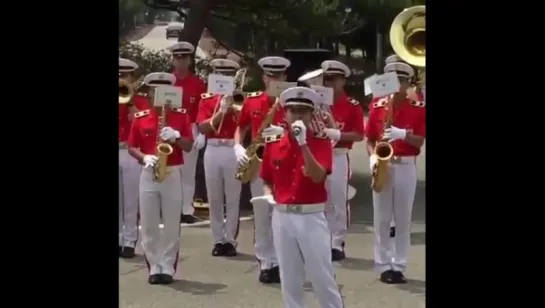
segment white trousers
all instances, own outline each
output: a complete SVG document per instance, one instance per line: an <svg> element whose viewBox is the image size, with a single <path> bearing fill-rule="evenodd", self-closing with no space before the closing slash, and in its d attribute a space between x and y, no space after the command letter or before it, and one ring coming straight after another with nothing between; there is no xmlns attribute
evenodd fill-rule
<svg viewBox="0 0 545 308"><path fill-rule="evenodd" d="M269 269L278 265L278 263L274 246L271 221L272 219L272 206L262 204L253 206L254 218L254 243L255 255L260 264L260 269ZM258 175L251 183L250 185L252 197L263 196L263 181Z"/></svg>
<svg viewBox="0 0 545 308"><path fill-rule="evenodd" d="M350 222L350 208L348 200L348 182L350 171L350 169L347 152L342 154L334 154L333 159L333 165L332 172L327 178L326 182L328 194L328 200L326 204L326 215L331 233L332 248L343 250L345 240Z"/></svg>
<svg viewBox="0 0 545 308"><path fill-rule="evenodd" d="M130 156L127 149L119 149L119 167L120 171L119 178L119 220L118 224L119 228L119 246L131 247L134 248L138 238L138 208L139 186L139 182L141 167L137 160Z"/></svg>
<svg viewBox="0 0 545 308"><path fill-rule="evenodd" d="M182 205L181 177L180 166L168 167L169 174L163 182L159 183L153 181L153 168L144 168L141 173L140 182L140 213L142 240L142 245L149 269L150 275L155 274L163 274L174 275L176 270L180 245L180 230L181 232L180 220ZM159 226L161 219L164 227L161 233Z"/></svg>
<svg viewBox="0 0 545 308"><path fill-rule="evenodd" d="M311 282L314 292L322 308L342 308L343 304L341 295L335 279L335 274L331 259L331 252L330 233L324 213L300 214L285 213L274 209L272 216L272 224L274 244L278 257L281 281L281 290L285 308L307 308L305 297L304 284L306 278Z"/></svg>
<svg viewBox="0 0 545 308"><path fill-rule="evenodd" d="M239 207L241 188L241 183L235 178L237 170L237 162L234 150L232 146L223 146L213 145L209 143L206 148L203 159L209 207L209 211L210 221L214 244L219 243L231 243L236 246L239 226ZM226 221L224 224L224 217L226 217Z"/></svg>
<svg viewBox="0 0 545 308"><path fill-rule="evenodd" d="M416 172L416 166L413 160L409 162L412 158L407 158L408 161L400 164L392 164L389 168L389 180L381 193L373 192L374 220L375 239L374 248L374 254L376 270L380 273L390 269L403 272L405 271L410 243L410 231L412 215L412 211L415 195L417 181ZM390 228L392 220L395 222L396 232L395 238L389 238Z"/></svg>
<svg viewBox="0 0 545 308"><path fill-rule="evenodd" d="M190 152L183 152L184 162L181 168L182 184L183 197L182 208L183 214L188 215L194 215L193 199L195 190L195 185L196 181L195 179L197 162L198 158L199 150L194 149Z"/></svg>

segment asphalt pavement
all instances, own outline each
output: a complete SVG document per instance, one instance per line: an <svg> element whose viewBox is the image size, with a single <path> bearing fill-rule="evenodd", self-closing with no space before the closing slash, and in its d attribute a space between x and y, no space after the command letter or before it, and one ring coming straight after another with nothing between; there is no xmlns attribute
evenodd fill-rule
<svg viewBox="0 0 545 308"><path fill-rule="evenodd" d="M177 281L171 286L152 286L147 284L147 269L140 250L136 252L140 254L135 260L119 260L120 300L120 307L125 308L235 307L246 308L283 308L279 287L260 284L257 280L259 269L253 254L253 220L241 222L239 241L239 256L232 258L217 258L211 256L212 238L209 226L189 227L182 228L179 270L176 276ZM347 237L347 259L341 262L335 263L338 283L341 288L346 307L355 308L425 308L425 147L417 162L419 180L413 213L412 244L410 252L407 276L410 282L405 285L385 285L377 280L377 275L373 270L373 258L372 209L368 159L363 143L358 143L351 152L350 158L353 174L350 184L356 189L355 197L351 200L352 216L352 224ZM164 27L158 27L140 40L145 46L155 49L170 45L166 40L164 34ZM307 284L307 299L310 307L319 307L311 290L311 286Z"/></svg>

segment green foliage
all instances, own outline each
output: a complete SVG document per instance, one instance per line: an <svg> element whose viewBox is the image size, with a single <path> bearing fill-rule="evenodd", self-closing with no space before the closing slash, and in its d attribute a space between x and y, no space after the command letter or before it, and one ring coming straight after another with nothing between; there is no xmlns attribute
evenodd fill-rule
<svg viewBox="0 0 545 308"><path fill-rule="evenodd" d="M155 51L147 49L141 44L137 43L124 41L119 44L119 53L120 57L130 59L139 65L139 69L136 73L137 76L145 75L154 72L167 72L171 70L170 55L164 51Z"/></svg>

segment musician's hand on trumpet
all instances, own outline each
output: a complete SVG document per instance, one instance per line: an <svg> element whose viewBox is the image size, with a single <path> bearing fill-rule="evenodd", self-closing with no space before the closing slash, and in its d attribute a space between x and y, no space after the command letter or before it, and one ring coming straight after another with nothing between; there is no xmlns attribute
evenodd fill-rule
<svg viewBox="0 0 545 308"><path fill-rule="evenodd" d="M237 143L236 143L234 147L234 149L238 165L243 165L247 163L249 159L246 154L246 150L241 144Z"/></svg>
<svg viewBox="0 0 545 308"><path fill-rule="evenodd" d="M306 127L302 120L297 120L291 124L291 128L294 136L299 145L302 146L306 144Z"/></svg>

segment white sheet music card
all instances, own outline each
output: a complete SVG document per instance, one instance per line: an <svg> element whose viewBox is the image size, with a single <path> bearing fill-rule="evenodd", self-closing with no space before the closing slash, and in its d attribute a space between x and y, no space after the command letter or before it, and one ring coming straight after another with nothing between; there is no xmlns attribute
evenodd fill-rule
<svg viewBox="0 0 545 308"><path fill-rule="evenodd" d="M311 88L317 92L320 96L322 100L320 103L321 104L325 105L332 106L334 102L333 95L333 88L321 86L313 85L311 85Z"/></svg>
<svg viewBox="0 0 545 308"><path fill-rule="evenodd" d="M234 77L221 75L217 74L209 74L208 79L208 86L207 91L210 93L224 95L232 95L235 88L235 82Z"/></svg>
<svg viewBox="0 0 545 308"><path fill-rule="evenodd" d="M180 87L161 85L163 86L157 86L155 90L154 101L154 106L161 107L165 104L169 104L171 108L181 108L182 106L183 89Z"/></svg>
<svg viewBox="0 0 545 308"><path fill-rule="evenodd" d="M380 75L372 76L369 80L369 86L372 93L374 97L383 97L398 92L400 88L399 80L395 72L391 72Z"/></svg>
<svg viewBox="0 0 545 308"><path fill-rule="evenodd" d="M371 79L372 78L376 76L376 74L373 75L369 77L364 80L364 95L366 96L372 94L371 88L369 84Z"/></svg>
<svg viewBox="0 0 545 308"><path fill-rule="evenodd" d="M293 87L294 87L298 84L295 82L290 82L276 81L272 81L269 83L269 87L266 92L268 96L275 97L280 97L280 94L287 89Z"/></svg>

